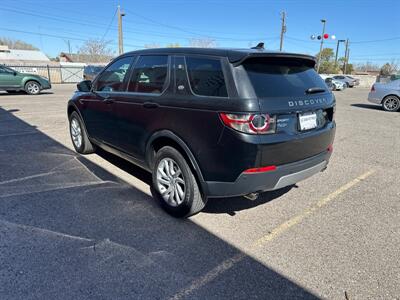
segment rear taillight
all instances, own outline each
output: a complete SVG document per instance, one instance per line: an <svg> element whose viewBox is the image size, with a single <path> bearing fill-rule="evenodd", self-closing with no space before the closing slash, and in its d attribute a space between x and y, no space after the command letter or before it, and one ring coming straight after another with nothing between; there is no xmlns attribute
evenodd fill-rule
<svg viewBox="0 0 400 300"><path fill-rule="evenodd" d="M375 87L376 86L372 85L371 90L371 92L374 92L375 91Z"/></svg>
<svg viewBox="0 0 400 300"><path fill-rule="evenodd" d="M248 174L261 173L265 172L274 171L276 170L276 166L272 165L271 166L267 166L263 167L253 168L245 170L243 173Z"/></svg>
<svg viewBox="0 0 400 300"><path fill-rule="evenodd" d="M267 114L236 114L220 113L221 119L225 125L238 131L251 134L268 134L275 133L276 129L276 116L271 116Z"/></svg>

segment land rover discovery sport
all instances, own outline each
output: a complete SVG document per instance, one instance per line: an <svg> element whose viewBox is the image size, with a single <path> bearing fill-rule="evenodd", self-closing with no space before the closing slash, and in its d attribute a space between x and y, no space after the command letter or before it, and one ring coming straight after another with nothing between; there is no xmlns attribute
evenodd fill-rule
<svg viewBox="0 0 400 300"><path fill-rule="evenodd" d="M78 84L78 90L68 103L68 114L72 141L76 151L83 154L92 153L97 146L152 172L152 194L167 212L178 217L189 216L201 211L209 197L246 196L250 198L261 192L274 190L292 185L325 169L331 155L335 129L334 115L335 98L319 75L314 71L315 59L307 55L265 51L257 49L236 50L224 49L173 48L169 49L150 49L126 53L112 61L96 78L94 82L84 81Z"/></svg>

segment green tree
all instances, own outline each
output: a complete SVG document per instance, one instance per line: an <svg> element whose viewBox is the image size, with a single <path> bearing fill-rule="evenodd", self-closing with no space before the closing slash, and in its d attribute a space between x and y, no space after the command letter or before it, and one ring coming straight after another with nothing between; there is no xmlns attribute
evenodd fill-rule
<svg viewBox="0 0 400 300"><path fill-rule="evenodd" d="M334 60L335 54L333 49L331 48L324 48L321 52L316 54L317 60L321 57L320 62L319 72L322 73L327 74L331 74L338 73L340 69L338 65L335 65L335 61Z"/></svg>
<svg viewBox="0 0 400 300"><path fill-rule="evenodd" d="M334 58L334 50L331 48L324 48L321 52L321 62L331 62ZM317 59L319 59L320 53L317 53L316 55Z"/></svg>

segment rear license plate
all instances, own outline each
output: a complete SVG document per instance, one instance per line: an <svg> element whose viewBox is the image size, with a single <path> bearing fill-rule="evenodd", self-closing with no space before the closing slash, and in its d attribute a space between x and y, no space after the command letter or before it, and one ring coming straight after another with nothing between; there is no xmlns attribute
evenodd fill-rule
<svg viewBox="0 0 400 300"><path fill-rule="evenodd" d="M316 113L310 112L305 113L299 114L299 118L300 130L303 131L313 129L317 127L317 117Z"/></svg>

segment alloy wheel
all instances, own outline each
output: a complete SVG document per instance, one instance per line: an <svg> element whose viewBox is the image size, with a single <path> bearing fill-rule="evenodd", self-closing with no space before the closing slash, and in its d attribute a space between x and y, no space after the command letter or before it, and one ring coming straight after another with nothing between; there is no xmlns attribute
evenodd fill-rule
<svg viewBox="0 0 400 300"><path fill-rule="evenodd" d="M75 118L74 117L71 121L70 129L71 131L72 140L76 148L80 148L82 144L82 132L81 127L78 120Z"/></svg>
<svg viewBox="0 0 400 300"><path fill-rule="evenodd" d="M175 207L179 205L184 201L185 197L185 182L183 174L179 166L173 159L169 158L163 158L159 163L157 167L157 187L163 199L171 206Z"/></svg>
<svg viewBox="0 0 400 300"><path fill-rule="evenodd" d="M399 109L400 107L400 101L397 97L391 96L390 96L385 99L383 104L385 109L389 111L395 111Z"/></svg>
<svg viewBox="0 0 400 300"><path fill-rule="evenodd" d="M40 88L38 84L34 82L29 82L27 86L27 89L30 94L36 94L40 92Z"/></svg>

